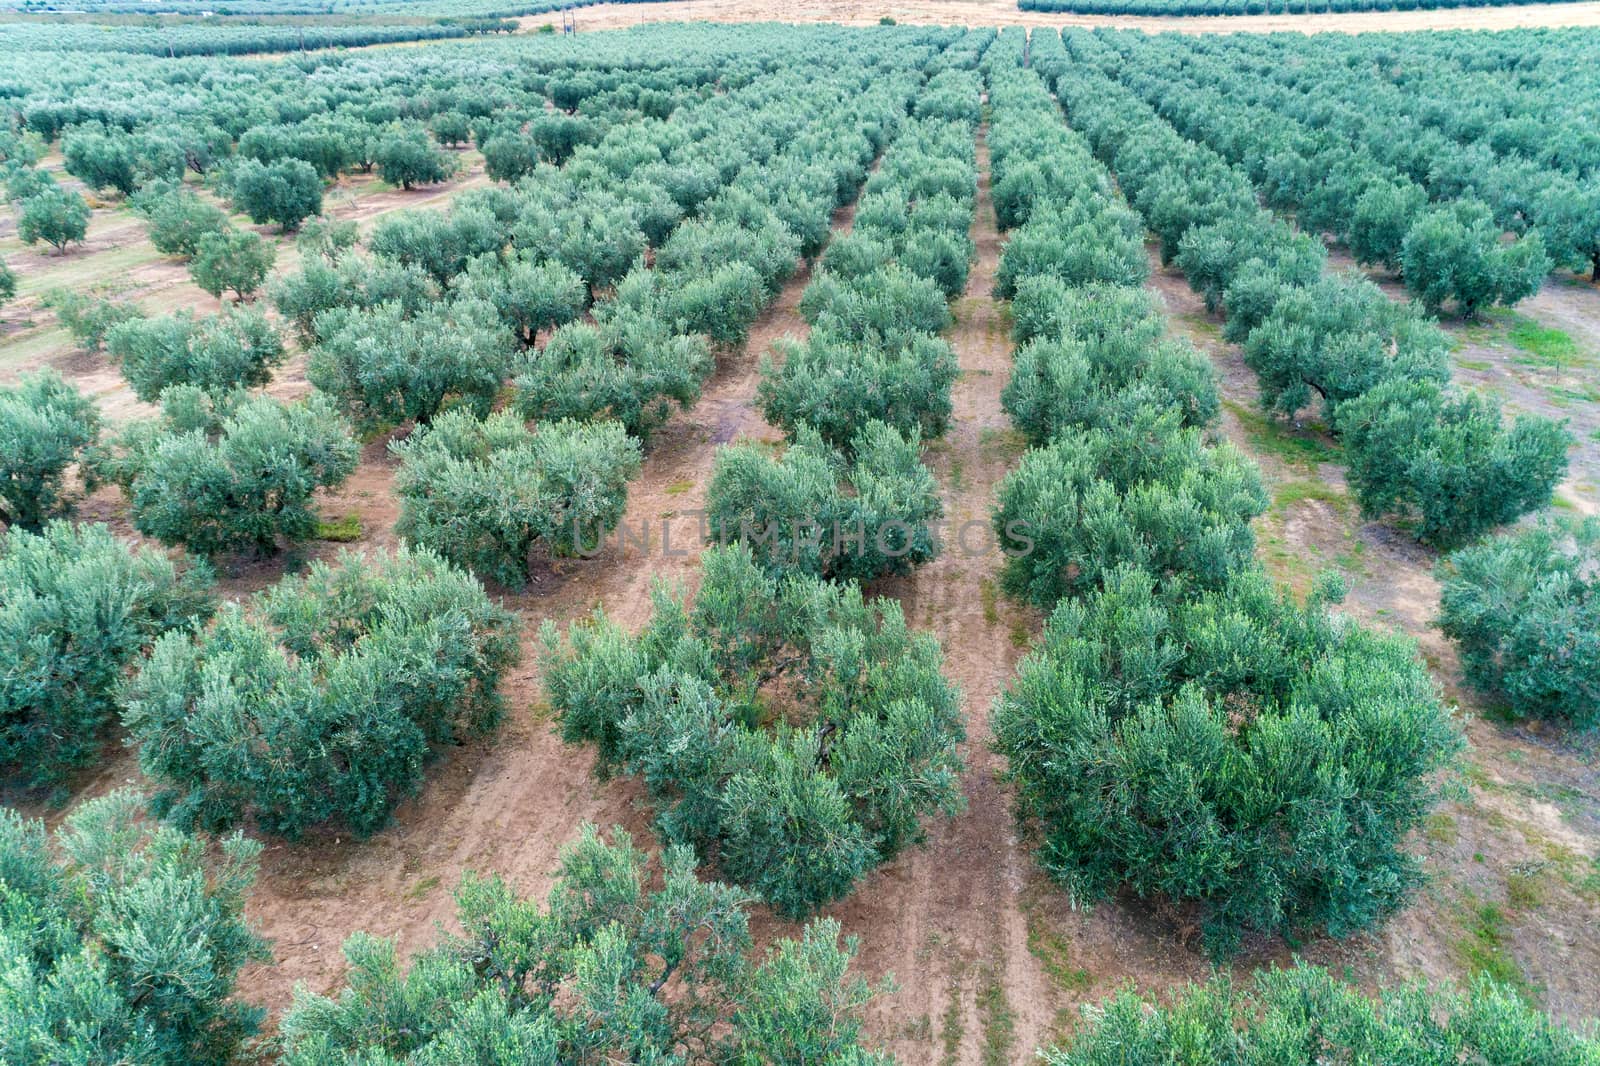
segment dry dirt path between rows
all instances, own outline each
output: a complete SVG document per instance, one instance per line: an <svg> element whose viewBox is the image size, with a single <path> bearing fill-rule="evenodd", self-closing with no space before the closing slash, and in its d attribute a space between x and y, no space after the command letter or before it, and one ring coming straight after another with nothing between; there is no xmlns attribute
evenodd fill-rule
<svg viewBox="0 0 1600 1066"><path fill-rule="evenodd" d="M643 790L632 779L595 780L592 749L564 745L544 708L539 680L537 630L547 618L563 626L602 605L611 617L633 630L649 619L651 585L660 578L692 584L698 573L697 522L686 515L703 505L717 445L741 437L778 441L782 435L765 423L754 404L759 356L783 335L805 336L806 326L797 309L810 272L803 266L753 326L746 346L722 356L696 407L677 415L653 437L641 474L631 482L623 528L640 532L622 548L613 539L595 559L558 561L541 570L528 589L504 598L524 619L524 659L501 683L509 711L501 730L456 752L431 769L421 796L399 807L392 827L362 843L324 833L295 844L269 843L248 913L273 945L275 962L247 970L238 984L275 1012L287 1005L295 982L325 993L344 972L339 944L357 929L398 938L402 958L435 941L438 925L454 927L453 889L466 870L498 873L522 895L542 898L549 890L560 847L575 838L581 822L625 826L642 846L655 846ZM368 447L358 476L323 507L330 516L354 510L369 532L358 547L393 546L394 501L389 487L394 465L379 441ZM849 230L853 206L835 214L835 233ZM670 523L670 555L660 541L664 522ZM637 541L648 528L648 546Z"/></svg>
<svg viewBox="0 0 1600 1066"><path fill-rule="evenodd" d="M1024 898L1035 868L1017 839L1008 790L996 778L1003 763L990 749L989 706L1012 673L1023 646L1037 631L1037 618L996 598L1000 557L992 552L964 553L953 543L955 530L970 521L969 544L988 543L987 526L997 484L1013 465L1021 449L999 402L1010 368L1009 320L991 296L1001 244L989 191L988 154L981 131L978 140L979 191L972 231L978 254L964 294L955 304L956 323L947 334L962 370L953 390L953 418L945 437L929 449L928 462L940 482L950 534L939 558L908 576L880 583L870 591L899 597L911 625L936 634L943 647L946 672L961 688L968 738L964 748L966 810L953 819L930 821L927 841L869 876L852 896L827 911L862 941L858 969L873 979L892 972L899 988L875 1003L869 1017L870 1036L906 1064L1025 1062L1048 1036L1056 1011L1049 980L1029 948Z"/></svg>

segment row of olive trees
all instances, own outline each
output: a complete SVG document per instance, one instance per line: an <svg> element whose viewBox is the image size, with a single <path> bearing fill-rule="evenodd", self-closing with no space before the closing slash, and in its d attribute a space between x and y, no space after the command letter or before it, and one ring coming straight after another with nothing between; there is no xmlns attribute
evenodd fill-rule
<svg viewBox="0 0 1600 1066"><path fill-rule="evenodd" d="M1044 635L994 709L995 733L1045 868L1080 901L1101 900L1119 889L1193 908L1213 953L1228 954L1247 930L1348 934L1373 925L1402 905L1421 878L1418 862L1402 845L1434 802L1434 776L1461 743L1411 642L1355 626L1329 610L1338 589L1323 583L1304 605L1272 586L1255 560L1250 522L1268 502L1253 462L1207 433L1218 406L1212 370L1194 349L1168 341L1157 305L1139 287L1146 269L1139 226L1081 136L1067 130L1041 78L1011 61L990 67L995 201L1012 233L1002 255L1001 283L1014 293L1014 336L1022 344L1003 402L1034 446L998 490L995 533L1021 543L1003 573L1006 589L1051 612Z"/></svg>
<svg viewBox="0 0 1600 1066"><path fill-rule="evenodd" d="M1292 417L1317 411L1342 441L1351 484L1365 514L1411 521L1418 539L1441 546L1464 542L1545 504L1565 470L1570 437L1562 424L1523 414L1507 423L1493 399L1450 386L1447 336L1416 308L1394 304L1365 277L1324 274L1325 247L1313 235L1292 229L1258 206L1248 176L1209 148L1185 138L1128 89L1101 73L1094 62L1060 61L1044 63L1073 123L1083 130L1158 240L1163 261L1175 262L1211 308L1226 314L1225 337L1244 344L1246 361L1261 376L1263 404L1275 414ZM1095 57L1105 45L1093 35L1068 33L1073 56Z"/></svg>
<svg viewBox="0 0 1600 1066"><path fill-rule="evenodd" d="M966 273L975 183L972 160L978 84L970 73L946 69L918 89L913 80L875 79L883 105L879 141L865 140L842 195L814 196L820 226L794 250L812 257L823 249L832 210L852 196L874 154L884 152L856 207L856 234L871 236L878 260L844 277L824 267L802 295L801 310L813 324L807 365L789 347L786 396L805 390L816 402L781 421L791 440L778 454L756 443L719 449L705 509L714 546L703 555L700 586L691 606L679 591L657 590L654 617L644 633L632 636L601 613L567 631L545 628L547 682L567 738L597 743L603 767L639 775L650 789L662 834L695 850L785 914L802 915L848 894L867 872L921 839L926 815L958 810L962 715L936 640L909 630L896 601L866 597L856 583L923 563L937 550L930 526L942 512L936 484L921 455L922 429L942 430L955 360L937 334L950 318L935 271ZM910 268L900 254L923 238L958 235L947 254ZM912 389L899 364L931 350L941 371ZM656 273L680 263L670 240L656 260ZM814 174L825 151L814 143L804 149ZM828 246L824 262L835 265L845 237ZM776 369L764 366L763 396L769 399ZM908 98L922 118L904 121Z"/></svg>

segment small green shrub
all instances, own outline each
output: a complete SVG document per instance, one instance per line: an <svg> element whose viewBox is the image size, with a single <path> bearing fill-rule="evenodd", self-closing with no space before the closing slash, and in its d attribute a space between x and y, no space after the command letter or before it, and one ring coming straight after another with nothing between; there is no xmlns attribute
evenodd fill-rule
<svg viewBox="0 0 1600 1066"><path fill-rule="evenodd" d="M1441 602L1438 626L1460 649L1468 679L1479 689L1505 700L1517 716L1547 718L1585 729L1600 722L1600 520L1547 521L1535 527L1498 536L1454 553L1440 564Z"/></svg>

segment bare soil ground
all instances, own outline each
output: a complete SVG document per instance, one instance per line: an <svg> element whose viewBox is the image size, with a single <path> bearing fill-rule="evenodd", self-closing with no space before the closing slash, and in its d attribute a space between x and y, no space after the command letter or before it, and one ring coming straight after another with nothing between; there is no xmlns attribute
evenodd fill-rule
<svg viewBox="0 0 1600 1066"><path fill-rule="evenodd" d="M900 23L981 26L1114 26L1132 29L1202 33L1266 32L1356 32L1600 25L1600 3L1564 3L1406 11L1212 17L1093 16L1021 11L1012 0L865 0L673 0L657 3L603 4L575 11L579 31L627 27L648 22L681 21L743 22L749 21L824 22L869 26L888 16ZM525 32L560 21L546 14L518 19Z"/></svg>

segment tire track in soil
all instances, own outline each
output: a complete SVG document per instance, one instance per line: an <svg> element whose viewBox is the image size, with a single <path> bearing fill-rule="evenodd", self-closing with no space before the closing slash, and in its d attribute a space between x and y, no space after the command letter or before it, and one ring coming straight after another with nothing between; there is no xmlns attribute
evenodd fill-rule
<svg viewBox="0 0 1600 1066"><path fill-rule="evenodd" d="M867 1022L871 1039L909 1063L1026 1062L1049 1036L1057 1007L1051 982L1029 948L1025 896L1036 875L1031 859L1018 842L1008 788L996 778L1004 763L990 748L989 708L1023 654L1012 634L1036 636L1038 615L995 598L1001 559L997 553L965 554L952 542L962 522L978 522L967 539L989 545L987 529L996 487L1021 453L999 399L1010 370L1009 320L991 294L1002 244L990 196L986 127L978 134L979 189L972 232L978 254L948 337L962 369L953 391L953 419L944 439L929 449L928 461L942 485L949 534L942 556L908 576L879 583L872 591L898 596L910 622L941 639L947 674L959 683L968 718L963 789L969 806L953 820L935 818L928 824L928 840L871 874L851 897L826 911L861 941L856 970L873 981L891 972L899 988L872 1004Z"/></svg>
<svg viewBox="0 0 1600 1066"><path fill-rule="evenodd" d="M585 821L625 827L641 846L656 847L643 788L629 778L595 779L592 748L565 745L548 717L539 680L537 629L547 619L563 626L603 604L609 616L630 629L641 628L650 615L650 589L656 580L680 581L691 588L698 575L697 521L685 515L704 506L717 443L742 437L781 441L754 406L759 356L782 336L804 337L808 328L797 309L811 270L804 262L754 324L744 348L721 355L696 407L677 414L655 434L640 474L631 484L622 528L651 531L648 545L611 540L595 558L557 561L541 566L526 590L501 593L504 603L522 614L524 658L502 681L507 717L497 734L470 742L432 768L420 796L401 804L390 828L366 841L352 841L333 833L311 834L295 845L269 841L248 914L272 943L276 962L247 969L238 983L255 1002L281 1012L297 982L326 993L343 977L342 941L357 929L396 938L402 958L436 941L439 927L454 928L453 889L466 870L498 873L521 894L542 898L550 887L559 850ZM360 474L324 508L331 515L354 510L363 520L362 548L392 545L397 506L389 487L394 463L380 445L369 447ZM833 233L849 232L854 204L835 211ZM670 556L662 548L663 522L670 522Z"/></svg>

